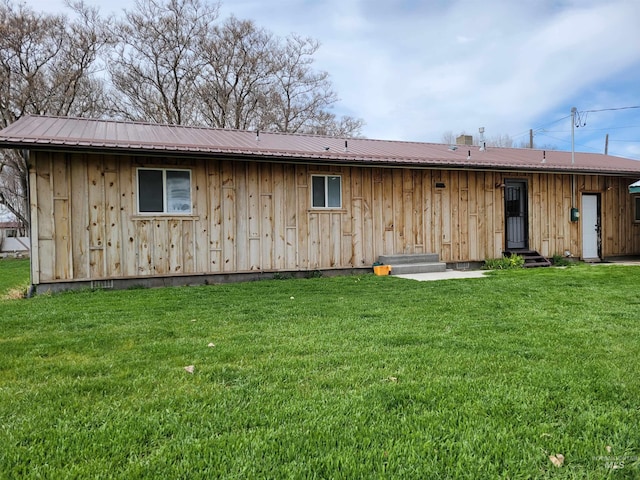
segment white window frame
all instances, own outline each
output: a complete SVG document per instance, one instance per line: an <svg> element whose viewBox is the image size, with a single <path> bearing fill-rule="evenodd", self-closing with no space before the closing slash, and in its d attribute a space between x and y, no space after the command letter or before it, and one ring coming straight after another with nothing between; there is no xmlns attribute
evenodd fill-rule
<svg viewBox="0 0 640 480"><path fill-rule="evenodd" d="M311 174L311 205L313 209L341 209L343 201L342 188L342 175L322 174ZM340 197L338 206L328 206L329 198L329 185L328 178L338 178L340 182L340 186L339 193ZM313 179L317 177L324 179L324 192L325 206L318 206L314 205L314 184Z"/></svg>
<svg viewBox="0 0 640 480"><path fill-rule="evenodd" d="M173 216L180 215L191 215L193 210L192 199L193 199L192 184L192 173L191 169L177 168L147 167L140 167L136 169L136 197L137 212L141 215L169 215ZM163 211L161 212L142 211L140 207L140 187L139 172L142 171L158 171L162 172ZM168 212L168 205L169 201L167 193L167 171L176 172L187 172L189 175L189 211Z"/></svg>

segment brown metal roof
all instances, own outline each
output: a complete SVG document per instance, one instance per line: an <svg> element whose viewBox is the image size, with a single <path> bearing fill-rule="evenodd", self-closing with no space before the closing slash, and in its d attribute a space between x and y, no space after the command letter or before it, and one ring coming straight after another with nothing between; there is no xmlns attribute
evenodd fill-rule
<svg viewBox="0 0 640 480"><path fill-rule="evenodd" d="M600 173L640 175L640 161L600 154L575 152L575 164L571 164L571 152L489 147L483 152L476 146L458 146L455 151L445 144L330 137L307 135L245 131L164 125L106 120L43 116L25 116L0 132L0 147L26 149L71 151L75 150L149 154L159 153L194 156L223 156L233 158L259 158L265 160L389 166L434 167L466 169L487 169Z"/></svg>

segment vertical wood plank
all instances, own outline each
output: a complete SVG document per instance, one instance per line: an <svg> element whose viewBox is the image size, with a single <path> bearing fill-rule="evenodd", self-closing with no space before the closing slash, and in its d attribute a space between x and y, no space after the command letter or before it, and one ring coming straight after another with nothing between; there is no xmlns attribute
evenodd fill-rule
<svg viewBox="0 0 640 480"><path fill-rule="evenodd" d="M136 183L137 179L135 159L129 156L120 157L118 171L120 194L120 221L122 233L121 252L121 267L123 275L128 276L139 275L138 265L138 247L136 239L137 231L136 224L133 217L137 214L136 192L137 188ZM88 175L85 172L85 180Z"/></svg>
<svg viewBox="0 0 640 480"><path fill-rule="evenodd" d="M248 220L247 225L248 229L249 249L249 270L257 270L261 268L261 252L260 243L261 239L260 222L260 198L259 173L257 164L252 162L247 164L247 175L246 192L238 192L243 199L246 195L247 201L247 208ZM242 248L240 243L238 248Z"/></svg>
<svg viewBox="0 0 640 480"><path fill-rule="evenodd" d="M153 233L153 251L152 258L154 274L161 275L169 273L169 244L168 219L157 219L152 223L154 224Z"/></svg>
<svg viewBox="0 0 640 480"><path fill-rule="evenodd" d="M90 252L90 277L94 279L104 278L105 274L105 257L104 253L105 243L105 227L104 176L103 157L100 155L90 156L91 160L88 167L88 189L89 211L89 230Z"/></svg>
<svg viewBox="0 0 640 480"><path fill-rule="evenodd" d="M53 158L53 176L54 206L55 236L55 262L54 266L56 279L62 279L67 280L73 278L72 243L71 236L72 236L70 214L70 184L68 164L69 164L68 155L55 155Z"/></svg>
<svg viewBox="0 0 640 480"><path fill-rule="evenodd" d="M72 157L72 167L70 171L71 176L70 181L70 204L72 224L71 247L73 266L73 278L78 280L83 279L89 279L90 272L89 265L90 261L89 248L89 218L87 168L87 155L77 154Z"/></svg>
<svg viewBox="0 0 640 480"><path fill-rule="evenodd" d="M222 271L227 272L231 272L236 270L236 222L242 223L242 219L238 218L239 214L236 210L236 189L234 181L233 163L227 161L223 161L221 167L222 189L223 205L222 203L223 225L223 247L222 254L224 261ZM242 269L246 266L242 262L243 258L238 260L238 269ZM245 242L245 248L239 249L244 252L248 246Z"/></svg>
<svg viewBox="0 0 640 480"><path fill-rule="evenodd" d="M183 223L192 223L191 221L183 222L184 221L173 217L167 221L168 249L168 272L172 274L178 274L185 273L185 269L183 267L183 255L184 251L183 240Z"/></svg>
<svg viewBox="0 0 640 480"><path fill-rule="evenodd" d="M284 167L280 164L274 164L272 167L272 180L273 184L271 187L272 197L270 207L273 213L272 228L272 244L273 257L270 268L281 270L286 268L286 231L287 227L286 198L284 172Z"/></svg>
<svg viewBox="0 0 640 480"><path fill-rule="evenodd" d="M40 256L41 252L40 245L39 221L38 184L40 178L38 174L39 166L43 161L42 159L43 153L39 152L31 152L31 163L28 174L29 176L29 205L31 249L30 255L31 259L30 263L31 271L31 281L34 286L40 284Z"/></svg>
<svg viewBox="0 0 640 480"><path fill-rule="evenodd" d="M348 265L343 262L342 255L343 238L346 236L342 230L343 225L341 213L331 213L327 216L330 223L328 230L326 233L328 240L327 244L330 249L330 252L328 264L329 267L344 267ZM350 244L350 234L349 236L349 246Z"/></svg>
<svg viewBox="0 0 640 480"><path fill-rule="evenodd" d="M319 242L319 266L322 268L327 268L331 266L332 258L332 254L334 243L331 230L331 213L327 212L323 212L318 215L319 219L319 236L318 234ZM336 236L339 241L340 237L339 228Z"/></svg>
<svg viewBox="0 0 640 480"><path fill-rule="evenodd" d="M192 162L192 210L195 217L189 226L181 225L180 230L194 231L196 234L182 239L181 258L182 273L203 273L211 271L211 234L210 230L211 224L210 218L213 211L209 208L211 204L208 173L208 161L201 160ZM187 262L186 255L192 258L193 262Z"/></svg>
<svg viewBox="0 0 640 480"><path fill-rule="evenodd" d="M297 226L298 230L297 234L298 242L298 267L303 270L314 268L311 264L310 255L311 249L310 238L311 234L310 230L311 216L307 214L310 204L310 194L308 184L310 180L307 167L303 165L295 165L296 178L297 212Z"/></svg>
<svg viewBox="0 0 640 480"><path fill-rule="evenodd" d="M308 215L308 236L309 240L308 261L308 269L316 269L320 267L320 227L319 223L320 221L318 213L310 212Z"/></svg>
<svg viewBox="0 0 640 480"><path fill-rule="evenodd" d="M65 199L54 199L54 216L56 223L56 237L54 243L55 258L54 267L55 271L54 276L56 280L67 280L72 278L71 269L70 229L69 220L69 201Z"/></svg>
<svg viewBox="0 0 640 480"><path fill-rule="evenodd" d="M286 269L296 269L298 266L298 252L299 248L298 231L298 214L296 176L296 171L294 166L288 164L283 166L284 191L285 213L285 259L284 264Z"/></svg>
<svg viewBox="0 0 640 480"><path fill-rule="evenodd" d="M182 250L180 258L182 266L181 272L186 273L190 273L199 271L196 266L196 261L193 248L194 242L194 238L196 235L196 222L190 221L180 221L177 235L181 229L181 237ZM220 253L219 249L216 253L216 258L219 262L215 264L218 268L220 265ZM211 255L208 260L211 262Z"/></svg>
<svg viewBox="0 0 640 480"><path fill-rule="evenodd" d="M458 208L459 228L459 239L458 258L462 261L466 261L470 259L470 224L471 220L469 214L469 201L468 178L468 173L462 171L458 173L459 179L459 204Z"/></svg>
<svg viewBox="0 0 640 480"><path fill-rule="evenodd" d="M380 251L376 248L377 244L374 237L375 228L374 227L374 218L372 209L373 201L373 184L372 169L368 168L362 170L362 233L360 236L360 241L361 247L359 247L362 256L355 261L361 266L370 265L376 261Z"/></svg>
<svg viewBox="0 0 640 480"><path fill-rule="evenodd" d="M439 213L436 211L435 213L441 216L440 222L441 224L441 261L452 261L451 246L451 221L452 217L451 208L451 187L452 183L451 176L448 171L442 171L442 179L447 187L440 196L440 204Z"/></svg>
<svg viewBox="0 0 640 480"><path fill-rule="evenodd" d="M136 233L135 238L137 246L138 270L138 274L144 276L152 275L154 273L152 269L152 256L153 226L153 222L145 220L140 220L135 223L136 227Z"/></svg>
<svg viewBox="0 0 640 480"><path fill-rule="evenodd" d="M402 180L402 235L401 240L402 244L402 251L411 254L416 252L416 236L414 233L414 219L416 215L414 204L414 196L415 198L413 171L408 169L402 169Z"/></svg>
<svg viewBox="0 0 640 480"><path fill-rule="evenodd" d="M414 250L416 254L426 253L424 249L424 220L423 209L424 205L423 188L423 176L421 170L413 170L412 173L413 181L412 218L412 237L415 245Z"/></svg>
<svg viewBox="0 0 640 480"><path fill-rule="evenodd" d="M340 258L339 262L336 266L348 267L353 265L354 260L353 237L353 204L352 181L352 169L349 167L341 167L342 198L342 208L343 212L339 215L340 225Z"/></svg>
<svg viewBox="0 0 640 480"><path fill-rule="evenodd" d="M422 215L423 219L424 251L426 253L438 253L435 247L434 241L433 202L435 192L434 183L435 181L431 170L425 170L422 175L423 178L422 183L423 198Z"/></svg>
<svg viewBox="0 0 640 480"><path fill-rule="evenodd" d="M222 272L222 261L223 236L222 187L220 161L210 161L207 165L208 180L209 208L208 207L210 221L209 226L209 238L210 258L208 271L215 273Z"/></svg>
<svg viewBox="0 0 640 480"><path fill-rule="evenodd" d="M123 273L121 252L122 254L122 226L121 219L119 173L118 175L119 165L118 159L113 156L105 156L104 186L105 192L105 219L107 227L105 233L105 259L106 271L105 276L110 277L121 277Z"/></svg>
<svg viewBox="0 0 640 480"><path fill-rule="evenodd" d="M384 253L388 255L395 253L395 235L393 191L394 184L393 171L387 170L382 170L382 205L384 232Z"/></svg>
<svg viewBox="0 0 640 480"><path fill-rule="evenodd" d="M384 203L383 188L383 182L382 169L378 168L372 168L372 187L371 204L370 209L372 217L373 233L372 244L373 250L379 255L387 254L385 239L385 218L383 210Z"/></svg>
<svg viewBox="0 0 640 480"><path fill-rule="evenodd" d="M460 261L460 235L459 200L460 196L459 175L459 171L454 171L450 173L450 186L448 198L449 198L450 210L450 228L449 226L451 248L450 261Z"/></svg>

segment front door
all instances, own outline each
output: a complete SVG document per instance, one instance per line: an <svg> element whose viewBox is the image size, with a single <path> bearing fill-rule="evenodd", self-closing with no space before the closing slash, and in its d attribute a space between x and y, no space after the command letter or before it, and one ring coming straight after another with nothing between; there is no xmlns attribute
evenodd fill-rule
<svg viewBox="0 0 640 480"><path fill-rule="evenodd" d="M580 218L582 226L582 256L584 260L599 260L601 257L601 232L600 209L600 196L597 194L582 194L582 210Z"/></svg>
<svg viewBox="0 0 640 480"><path fill-rule="evenodd" d="M527 185L526 181L520 180L506 180L505 185L506 247L507 250L516 249L524 249L528 248L528 218Z"/></svg>

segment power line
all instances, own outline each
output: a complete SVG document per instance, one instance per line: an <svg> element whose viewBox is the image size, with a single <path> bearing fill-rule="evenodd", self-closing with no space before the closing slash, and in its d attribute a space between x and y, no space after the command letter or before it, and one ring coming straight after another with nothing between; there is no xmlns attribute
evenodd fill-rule
<svg viewBox="0 0 640 480"><path fill-rule="evenodd" d="M541 137L544 137L552 139L566 144L571 142L570 140L554 137L545 133L542 133ZM598 149L588 145L581 144L575 143L575 147L576 146L596 152L598 151Z"/></svg>
<svg viewBox="0 0 640 480"><path fill-rule="evenodd" d="M532 129L534 133L536 133L542 130L546 127L554 124L564 120L571 117L571 115L567 115L554 121L547 123ZM524 135L528 135L529 134L529 130L526 131L515 135L514 134L513 138L517 138Z"/></svg>
<svg viewBox="0 0 640 480"><path fill-rule="evenodd" d="M627 107L622 107L606 108L602 109L586 110L582 111L585 113L593 112L614 111L620 110L635 109L640 109L640 106L625 106Z"/></svg>

